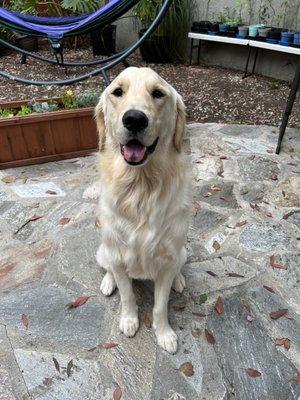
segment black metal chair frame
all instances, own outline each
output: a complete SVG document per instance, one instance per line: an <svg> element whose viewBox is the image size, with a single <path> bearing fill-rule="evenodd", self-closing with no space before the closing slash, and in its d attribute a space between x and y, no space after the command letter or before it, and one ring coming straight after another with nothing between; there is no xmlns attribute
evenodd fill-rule
<svg viewBox="0 0 300 400"><path fill-rule="evenodd" d="M42 86L45 85L56 85L61 86L70 85L87 79L94 76L101 75L106 85L110 85L110 81L107 72L121 62L128 66L126 58L139 48L139 47L156 29L162 20L173 0L165 0L156 16L156 17L148 28L140 38L135 43L124 50L105 59L95 60L84 62L67 62L62 59L59 65L64 67L73 66L90 66L94 65L105 64L99 68L93 70L85 74L83 74L75 78L55 81L36 81L23 78L1 71L0 72L0 76L15 81L25 84L30 85ZM28 56L47 63L53 64L57 64L57 60L45 58L37 54L27 51L0 39L0 43L18 52L26 57Z"/></svg>

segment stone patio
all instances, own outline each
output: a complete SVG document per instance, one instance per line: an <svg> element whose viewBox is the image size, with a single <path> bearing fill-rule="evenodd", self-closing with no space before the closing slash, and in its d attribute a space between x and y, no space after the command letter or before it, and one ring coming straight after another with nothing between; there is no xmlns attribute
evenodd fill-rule
<svg viewBox="0 0 300 400"><path fill-rule="evenodd" d="M95 219L96 200L84 197L84 192L97 178L94 156L22 168L0 171L0 291L0 399L79 400L110 400L122 393L121 400L232 400L299 400L300 384L293 380L300 368L300 282L299 255L300 231L300 166L299 161L300 131L289 129L286 134L281 155L274 154L278 131L273 127L208 124L192 124L188 131L195 188L195 196L192 209L193 217L187 244L189 255L184 271L188 286L182 295L172 293L170 303L170 321L179 336L179 352L175 355L170 355L158 348L150 324L153 301L153 285L149 282L135 282L135 291L138 298L141 328L132 340L118 333L119 296L117 291L110 299L102 296L99 288L103 272L96 264L95 253L100 240L102 222ZM83 295L91 296L86 303L70 310L66 305ZM192 363L194 374L188 377L178 369L185 362ZM283 309L289 310L278 319L271 319L269 313ZM290 349L275 344L275 339L289 339ZM225 312L218 313L214 307L219 296ZM262 375L253 378L245 371L251 367ZM106 349L97 345L113 342L118 346Z"/></svg>

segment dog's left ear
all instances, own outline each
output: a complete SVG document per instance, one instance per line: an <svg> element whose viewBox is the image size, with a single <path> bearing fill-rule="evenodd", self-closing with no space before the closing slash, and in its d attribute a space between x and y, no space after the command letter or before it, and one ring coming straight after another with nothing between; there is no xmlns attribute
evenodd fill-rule
<svg viewBox="0 0 300 400"><path fill-rule="evenodd" d="M100 99L95 109L95 118L97 126L99 138L99 150L100 152L104 150L105 141L106 137L106 129L104 113L104 94L102 94Z"/></svg>
<svg viewBox="0 0 300 400"><path fill-rule="evenodd" d="M174 142L175 149L179 152L181 152L183 137L185 132L186 124L186 108L183 101L181 96L177 93L177 99L176 103L177 115L173 142Z"/></svg>

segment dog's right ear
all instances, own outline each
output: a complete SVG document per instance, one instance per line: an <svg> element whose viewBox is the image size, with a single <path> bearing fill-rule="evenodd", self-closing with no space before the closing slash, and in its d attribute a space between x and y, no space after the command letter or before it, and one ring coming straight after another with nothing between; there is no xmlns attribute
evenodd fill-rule
<svg viewBox="0 0 300 400"><path fill-rule="evenodd" d="M106 129L104 113L104 95L102 94L98 103L95 109L95 118L97 126L99 138L99 150L100 152L104 150L106 135Z"/></svg>

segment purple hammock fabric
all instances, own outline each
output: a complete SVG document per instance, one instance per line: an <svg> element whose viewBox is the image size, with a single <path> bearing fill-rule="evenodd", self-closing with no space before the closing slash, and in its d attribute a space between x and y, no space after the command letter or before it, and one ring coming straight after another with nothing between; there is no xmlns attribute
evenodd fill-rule
<svg viewBox="0 0 300 400"><path fill-rule="evenodd" d="M14 25L16 25L32 31L39 34L48 36L49 38L58 39L62 38L65 34L79 29L105 15L114 10L119 5L125 2L124 0L111 0L110 2L102 7L98 10L92 13L77 17L71 17L57 18L58 25L47 25L47 21L52 20L52 18L42 17L24 16L20 13L16 13L0 7L0 20L3 19Z"/></svg>

